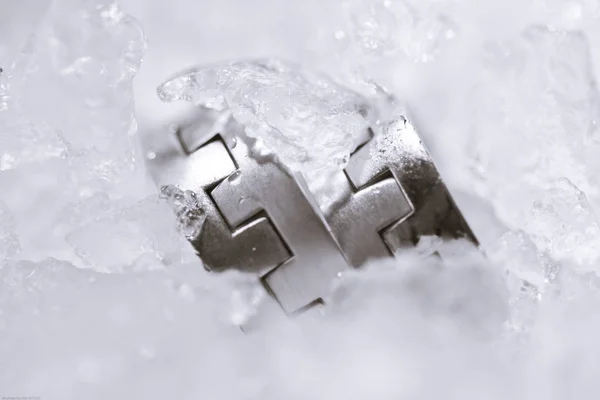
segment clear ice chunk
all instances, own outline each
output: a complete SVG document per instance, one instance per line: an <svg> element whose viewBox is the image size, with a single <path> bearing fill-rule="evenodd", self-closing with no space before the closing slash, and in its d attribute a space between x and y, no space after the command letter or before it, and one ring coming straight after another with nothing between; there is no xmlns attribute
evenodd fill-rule
<svg viewBox="0 0 600 400"><path fill-rule="evenodd" d="M183 73L161 85L157 91L162 101L185 100L210 108L229 109L237 120L245 125L247 134L260 139L264 146L277 154L288 166L296 170L305 171L345 165L348 156L366 135L372 113L370 102L359 94L341 86L325 76L301 70L297 66L278 60L243 61L200 67Z"/></svg>
<svg viewBox="0 0 600 400"><path fill-rule="evenodd" d="M342 29L337 31L336 37L348 43L343 51L347 57L360 57L370 61L376 60L388 56L403 55L413 62L425 63L434 60L446 42L454 38L457 34L458 28L443 12L444 6L439 2L428 0L423 1L405 0L396 1L384 0L344 0L345 24Z"/></svg>
<svg viewBox="0 0 600 400"><path fill-rule="evenodd" d="M600 114L600 98L593 75L588 40L581 32L567 32L544 27L531 27L512 40L487 43L485 69L473 93L473 103L475 107L470 128L470 154L473 160L474 184L480 177L483 184L474 186L486 197L490 199L502 221L513 230L521 230L530 236L538 248L558 260L568 258L572 261L590 265L598 257L597 220L592 205L598 195L597 172L598 133L596 123Z"/></svg>
<svg viewBox="0 0 600 400"><path fill-rule="evenodd" d="M524 231L511 231L506 233L499 239L494 248L490 249L488 255L492 260L505 268L513 276L535 287L537 291L542 292L545 290L545 286L554 281L559 271L558 263L554 261L545 251L539 249L531 238Z"/></svg>
<svg viewBox="0 0 600 400"><path fill-rule="evenodd" d="M115 2L104 0L94 3L65 0L51 1L39 24L14 62L6 66L0 81L4 112L0 116L0 167L6 170L27 162L37 162L49 157L67 157L76 169L79 165L103 179L104 166L109 165L124 174L136 167L133 149L132 135L136 129L132 104L131 80L139 68L145 44L143 35L135 20L121 12ZM63 9L72 9L68 14Z"/></svg>
<svg viewBox="0 0 600 400"><path fill-rule="evenodd" d="M34 260L52 256L75 262L65 237L89 223L90 216L77 221L75 212L67 223L61 220L60 212L75 203L83 202L102 193L111 200L127 198L134 202L147 195L149 186L140 161L136 157L133 136L136 130L131 82L139 67L145 46L145 39L137 22L122 12L115 2L107 0L93 2L72 0L53 0L46 3L37 2L38 23L32 27L29 37L8 62L0 60L4 70L0 78L0 200L7 204L17 218L19 237L24 257ZM78 243L84 249L95 245ZM101 219L105 214L100 213L94 217Z"/></svg>
<svg viewBox="0 0 600 400"><path fill-rule="evenodd" d="M544 196L534 202L529 216L525 221L525 228L539 248L552 256L555 260L573 263L576 269L581 271L592 270L597 270L597 264L600 258L600 224L597 216L583 192L566 179L562 179L555 182L545 191Z"/></svg>
<svg viewBox="0 0 600 400"><path fill-rule="evenodd" d="M96 200L95 204L77 206L87 208L87 210L80 210L73 214L79 222L86 221L79 226L70 230L66 237L67 242L74 248L76 253L84 262L86 266L106 272L120 272L130 268L137 269L147 269L164 268L163 260L179 255L185 257L185 248L191 253L191 248L177 231L173 218L172 212L166 204L155 196L151 196L132 205L126 205L120 206L114 202L104 206L101 198ZM106 208L101 214L96 210ZM90 215L85 218L85 211Z"/></svg>
<svg viewBox="0 0 600 400"><path fill-rule="evenodd" d="M161 198L166 200L175 211L179 224L179 229L188 240L196 238L201 231L206 217L205 212L195 192L188 190L184 191L174 186L167 185L161 188Z"/></svg>

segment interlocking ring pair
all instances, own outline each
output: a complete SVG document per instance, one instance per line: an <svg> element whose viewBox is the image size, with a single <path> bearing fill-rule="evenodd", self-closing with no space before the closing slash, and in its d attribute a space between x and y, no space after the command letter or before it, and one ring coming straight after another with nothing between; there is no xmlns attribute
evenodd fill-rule
<svg viewBox="0 0 600 400"><path fill-rule="evenodd" d="M171 138L158 150L148 166L158 186L172 185L195 194L205 218L202 227L189 239L208 270L217 272L232 269L256 273L286 313L293 313L306 308L328 296L333 282L343 271L361 266L371 259L392 257L397 253L424 243L463 238L476 245L477 240L451 197L419 135L408 120L401 118L385 126L379 135L373 136L353 153L345 169L337 171L329 182L335 186L335 201L327 206L319 203L309 190L304 178L286 168L274 153L266 155L256 151L253 139L245 135L243 126L230 117L218 132L213 130L215 113L201 108L196 108L193 117L171 129ZM430 245L429 253L439 255L435 245Z"/></svg>

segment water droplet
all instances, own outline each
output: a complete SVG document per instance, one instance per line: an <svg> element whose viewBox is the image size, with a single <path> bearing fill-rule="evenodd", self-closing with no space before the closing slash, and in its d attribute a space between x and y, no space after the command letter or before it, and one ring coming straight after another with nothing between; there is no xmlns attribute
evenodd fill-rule
<svg viewBox="0 0 600 400"><path fill-rule="evenodd" d="M150 151L146 153L146 158L149 160L154 160L156 158L157 154L155 152L151 151Z"/></svg>
<svg viewBox="0 0 600 400"><path fill-rule="evenodd" d="M253 247L252 250L254 253L256 251L256 247Z"/></svg>
<svg viewBox="0 0 600 400"><path fill-rule="evenodd" d="M229 176L228 181L231 185L236 185L240 183L241 171L237 170L239 171L236 171Z"/></svg>
<svg viewBox="0 0 600 400"><path fill-rule="evenodd" d="M232 137L228 142L230 149L234 149L236 147L237 143L237 139L236 137Z"/></svg>

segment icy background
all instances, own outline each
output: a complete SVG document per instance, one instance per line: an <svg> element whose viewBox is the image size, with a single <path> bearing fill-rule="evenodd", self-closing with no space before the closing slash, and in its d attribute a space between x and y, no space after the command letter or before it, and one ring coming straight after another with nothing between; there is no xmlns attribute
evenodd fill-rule
<svg viewBox="0 0 600 400"><path fill-rule="evenodd" d="M2 0L0 18L0 250L0 395L68 399L545 399L597 398L600 388L600 278L599 112L600 0L309 0L301 1L275 0L124 0L120 6L107 0ZM358 132L395 98L395 107L409 109L444 177L485 248L487 261L472 258L438 271L430 261L376 264L369 271L342 279L336 302L323 316L274 321L267 328L243 335L238 326L263 296L248 277L234 275L207 277L178 231L170 207L159 197L144 168L143 159L153 155L138 145L138 136L172 116L174 104L162 104L155 88L184 67L209 64L201 84L186 93L218 107L226 103L270 145L283 147L297 168L321 168L330 161L342 166ZM290 60L266 72L250 61L267 57ZM161 92L162 100L187 92L181 87Z"/></svg>

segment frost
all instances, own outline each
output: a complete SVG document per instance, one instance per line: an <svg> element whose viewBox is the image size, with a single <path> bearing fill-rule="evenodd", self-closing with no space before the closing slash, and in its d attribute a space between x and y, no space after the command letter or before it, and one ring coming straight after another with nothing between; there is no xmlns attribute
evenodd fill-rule
<svg viewBox="0 0 600 400"><path fill-rule="evenodd" d="M544 291L547 284L554 281L558 272L557 263L552 261L551 257L545 252L539 250L529 236L523 231L508 232L501 237L496 246L489 254L496 262L504 263L509 272L519 279L536 288L537 291Z"/></svg>
<svg viewBox="0 0 600 400"><path fill-rule="evenodd" d="M16 168L27 163L34 163L43 161L50 158L65 158L67 151L67 144L56 132L46 124L42 122L36 124L29 120L23 118L12 112L6 111L0 114L0 124L3 128L3 132L0 136L0 147L1 151L0 160L0 171L4 171Z"/></svg>
<svg viewBox="0 0 600 400"><path fill-rule="evenodd" d="M389 154L403 154L408 159L402 159L408 166L411 162L426 159L428 156L424 147L421 139L415 128L409 121L402 117L398 119L382 124L382 130L389 133L375 138L380 142L377 147L379 150L370 156L381 165L385 165L392 156ZM397 140L398 137L402 137L402 140ZM409 161L408 157L412 158Z"/></svg>

